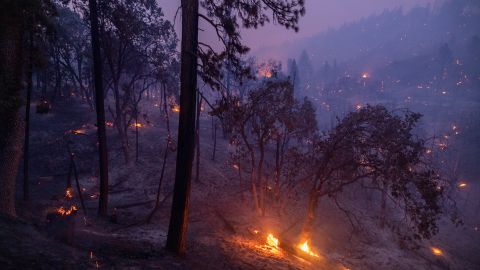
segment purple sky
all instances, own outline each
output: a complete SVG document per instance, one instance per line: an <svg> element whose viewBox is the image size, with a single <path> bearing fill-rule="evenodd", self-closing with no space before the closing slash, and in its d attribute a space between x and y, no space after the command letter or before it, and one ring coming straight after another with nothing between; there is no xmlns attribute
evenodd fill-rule
<svg viewBox="0 0 480 270"><path fill-rule="evenodd" d="M322 31L340 26L346 22L350 22L372 14L381 12L385 9L389 9L397 7L408 9L418 4L425 5L429 3L441 1L439 0L306 0L306 15L300 19L300 31L296 33L292 31L287 31L283 28L277 25L268 25L260 29L243 31L243 39L246 45L254 51L264 46L271 46L280 44L297 39L311 36ZM156 0L164 10L166 18L172 21L181 0ZM207 25L201 23L200 26L207 31L200 33L200 39L212 43L215 39L213 32ZM177 20L175 27L180 38L180 16L177 16Z"/></svg>

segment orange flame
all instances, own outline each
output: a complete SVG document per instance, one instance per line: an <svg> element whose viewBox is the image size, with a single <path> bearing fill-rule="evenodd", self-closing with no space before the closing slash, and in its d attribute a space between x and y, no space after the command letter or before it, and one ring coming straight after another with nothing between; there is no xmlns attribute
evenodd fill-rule
<svg viewBox="0 0 480 270"><path fill-rule="evenodd" d="M78 135L84 135L86 134L86 130L84 129L76 129L78 130L74 130L70 131L73 133L71 134Z"/></svg>
<svg viewBox="0 0 480 270"><path fill-rule="evenodd" d="M467 183L463 182L461 182L458 184L458 188L464 189L463 188L467 187Z"/></svg>
<svg viewBox="0 0 480 270"><path fill-rule="evenodd" d="M279 242L278 238L275 237L271 234L270 233L267 237L267 245L268 245L277 249L279 248Z"/></svg>
<svg viewBox="0 0 480 270"><path fill-rule="evenodd" d="M73 213L78 210L76 206L71 206L70 209L65 209L63 206L57 209L57 213L63 216L71 215Z"/></svg>
<svg viewBox="0 0 480 270"><path fill-rule="evenodd" d="M144 125L140 123L135 123L131 124L131 127L138 127L139 128L144 127Z"/></svg>
<svg viewBox="0 0 480 270"><path fill-rule="evenodd" d="M66 199L70 199L73 198L73 189L71 188L67 188L65 192L65 197Z"/></svg>
<svg viewBox="0 0 480 270"><path fill-rule="evenodd" d="M437 256L441 256L443 255L443 251L440 249L436 247L431 247L431 250L433 254Z"/></svg>
<svg viewBox="0 0 480 270"><path fill-rule="evenodd" d="M173 104L172 111L173 112L177 113L180 112L180 106L176 104L174 106Z"/></svg>
<svg viewBox="0 0 480 270"><path fill-rule="evenodd" d="M313 252L309 246L308 244L308 240L306 240L303 244L299 244L298 248L304 252L311 256L318 257L319 257L319 255Z"/></svg>

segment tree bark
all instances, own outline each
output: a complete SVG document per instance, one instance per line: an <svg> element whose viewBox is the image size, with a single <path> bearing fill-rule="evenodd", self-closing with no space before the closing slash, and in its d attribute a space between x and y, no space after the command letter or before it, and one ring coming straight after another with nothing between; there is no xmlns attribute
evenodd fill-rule
<svg viewBox="0 0 480 270"><path fill-rule="evenodd" d="M0 51L0 91L0 192L0 213L10 216L16 216L15 205L15 200L16 180L20 158L22 153L22 146L24 131L23 124L23 120L20 114L21 100L21 88L22 68L23 50L22 45L23 27L21 19L21 12L12 9L11 14L0 17Z"/></svg>
<svg viewBox="0 0 480 270"><path fill-rule="evenodd" d="M29 144L30 122L30 117L31 97L33 84L32 80L33 66L33 39L31 31L28 38L29 40L29 50L27 74L26 75L27 82L25 118L25 135L24 146L23 159L24 163L23 172L24 172L23 177L23 198L25 201L29 200Z"/></svg>
<svg viewBox="0 0 480 270"><path fill-rule="evenodd" d="M316 190L314 190L314 189L310 191L308 202L307 214L302 230L302 234L301 232L302 239L309 239L312 231L317 209L319 196L318 198L318 196Z"/></svg>
<svg viewBox="0 0 480 270"><path fill-rule="evenodd" d="M198 37L198 14L199 0L181 0L182 12L182 27L181 50L181 75L180 110L178 130L178 144L177 151L176 172L174 190L171 213L166 248L171 251L181 255L185 253L186 245L186 238L191 182L191 177L195 145L195 119L197 76L197 59Z"/></svg>
<svg viewBox="0 0 480 270"><path fill-rule="evenodd" d="M100 187L99 204L98 215L103 217L107 216L108 208L108 159L106 135L105 121L104 100L103 78L102 71L102 61L101 57L98 24L97 5L96 0L89 0L90 17L91 25L91 32L93 56L94 68L94 79L96 98L97 126L97 130L99 150Z"/></svg>
<svg viewBox="0 0 480 270"><path fill-rule="evenodd" d="M199 178L200 162L200 117L202 100L200 94L197 94L198 99L197 102L197 113L196 118L197 116L196 123L196 132L195 136L196 136L195 140L196 148L196 167L195 182L198 183L200 182Z"/></svg>
<svg viewBox="0 0 480 270"><path fill-rule="evenodd" d="M382 192L381 200L380 219L380 228L382 228L382 230L385 226L386 218L386 207L387 191L385 187L383 187L381 192Z"/></svg>
<svg viewBox="0 0 480 270"><path fill-rule="evenodd" d="M260 156L259 158L258 171L257 176L259 185L261 190L260 191L260 205L262 216L266 216L265 215L266 210L265 207L266 185L264 181L263 173L264 153L264 147L263 142L260 142L259 145Z"/></svg>

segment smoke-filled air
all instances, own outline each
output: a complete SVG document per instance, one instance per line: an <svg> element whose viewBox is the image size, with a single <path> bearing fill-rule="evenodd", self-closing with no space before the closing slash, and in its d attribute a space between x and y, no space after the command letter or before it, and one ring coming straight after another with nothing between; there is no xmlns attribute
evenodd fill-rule
<svg viewBox="0 0 480 270"><path fill-rule="evenodd" d="M480 270L480 2L476 0L146 0L0 0L0 269L11 269L310 270Z"/></svg>

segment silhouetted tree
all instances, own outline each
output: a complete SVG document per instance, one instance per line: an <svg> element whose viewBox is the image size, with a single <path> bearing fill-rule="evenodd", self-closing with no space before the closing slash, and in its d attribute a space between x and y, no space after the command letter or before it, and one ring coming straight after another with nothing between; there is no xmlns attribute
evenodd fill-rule
<svg viewBox="0 0 480 270"><path fill-rule="evenodd" d="M307 216L303 229L303 236L308 238L313 225L319 198L325 196L334 197L349 187L364 187L358 183L366 179L370 180L370 187L378 190L397 204L404 211L400 215L408 216L408 222L412 224L413 235L416 239L429 238L438 232L438 220L443 211L444 191L443 182L431 164L426 161L426 152L425 141L416 137L412 132L421 116L408 110L399 115L389 112L385 107L378 105L373 107L368 105L357 111L349 113L337 126L326 135L315 143L314 153L313 180L309 196Z"/></svg>
<svg viewBox="0 0 480 270"><path fill-rule="evenodd" d="M29 30L43 31L48 23L48 19L55 14L55 9L49 0L5 0L0 3L0 60L0 104L0 120L2 124L0 127L0 213L12 216L16 216L15 207L15 182L18 170L18 165L22 152L22 145L24 133L24 124L20 112L20 108L23 104L21 96L22 84L22 73L24 69L24 53L30 47L26 46L25 37L29 25L34 25L38 26Z"/></svg>
<svg viewBox="0 0 480 270"><path fill-rule="evenodd" d="M180 109L178 141L178 147L175 183L171 216L167 241L167 249L180 254L185 252L186 231L188 220L188 209L191 181L191 175L194 152L195 124L197 65L197 59L201 62L201 70L199 74L204 82L208 83L214 87L219 87L219 81L222 59L227 58L229 64L238 76L249 74L248 70L241 68L239 55L246 53L248 49L240 43L239 21L245 28L256 28L263 25L270 20L267 11L272 11L272 19L281 25L298 31L298 21L300 16L304 14L304 0L287 0L277 1L265 0L247 1L243 0L237 1L224 0L220 1L210 0L202 0L202 6L206 12L206 15L199 13L199 0L181 0L182 14L181 76ZM213 27L219 39L225 47L224 52L216 53L210 45L198 42L198 21L200 17Z"/></svg>

